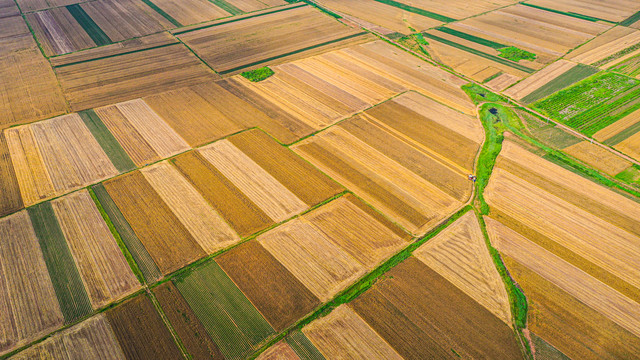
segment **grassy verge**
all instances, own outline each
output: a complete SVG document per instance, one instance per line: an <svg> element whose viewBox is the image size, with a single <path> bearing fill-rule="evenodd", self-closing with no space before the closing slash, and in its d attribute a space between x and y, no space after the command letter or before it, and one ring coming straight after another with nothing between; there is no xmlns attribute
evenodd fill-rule
<svg viewBox="0 0 640 360"><path fill-rule="evenodd" d="M253 82L258 82L264 80L269 77L273 75L274 75L274 71L268 67L264 67L256 69L250 71L242 72L241 75L247 79Z"/></svg>

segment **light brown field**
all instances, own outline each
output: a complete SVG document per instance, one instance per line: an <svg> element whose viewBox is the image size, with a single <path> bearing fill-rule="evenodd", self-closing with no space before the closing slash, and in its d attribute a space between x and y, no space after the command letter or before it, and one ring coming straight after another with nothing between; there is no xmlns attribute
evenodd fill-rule
<svg viewBox="0 0 640 360"><path fill-rule="evenodd" d="M304 215L304 219L313 225L316 229L320 229L324 235L344 250L367 268L373 268L406 245L410 236L374 210L352 195L348 194Z"/></svg>
<svg viewBox="0 0 640 360"><path fill-rule="evenodd" d="M324 303L359 278L365 273L365 267L329 238L319 229L309 222L303 216L278 227L262 235L258 236L257 240L284 266ZM351 224L345 224L346 228Z"/></svg>
<svg viewBox="0 0 640 360"><path fill-rule="evenodd" d="M413 255L463 291L507 324L511 326L511 310L508 296L502 279L497 271L490 255L477 219L473 211L469 211L465 215L449 226L442 232L416 250Z"/></svg>
<svg viewBox="0 0 640 360"><path fill-rule="evenodd" d="M197 150L253 202L257 205L275 222L279 222L305 210L309 207L294 194L228 140L222 140Z"/></svg>
<svg viewBox="0 0 640 360"><path fill-rule="evenodd" d="M32 130L30 126L22 126L22 127L7 129L4 133L11 158L15 171L17 181L19 185L24 204L28 206L44 199L54 196L55 192L52 182L41 156L39 149L34 139Z"/></svg>
<svg viewBox="0 0 640 360"><path fill-rule="evenodd" d="M586 44L583 50L582 46L578 51L569 54L569 58L574 61L586 64L592 64L640 42L640 31L637 30L630 32L628 28L622 28L619 30L616 28L609 31L602 36L606 38L606 42L590 43Z"/></svg>
<svg viewBox="0 0 640 360"><path fill-rule="evenodd" d="M8 18L18 16L19 18L20 14L20 11L17 6L16 2L8 0L3 0L1 1L0 2L0 18Z"/></svg>
<svg viewBox="0 0 640 360"><path fill-rule="evenodd" d="M620 22L640 10L640 6L636 1L630 0L615 0L604 2L596 0L535 0L530 2L532 4L566 12L571 12L579 14L607 20L614 22Z"/></svg>
<svg viewBox="0 0 640 360"><path fill-rule="evenodd" d="M79 50L97 46L91 38L78 22L77 22L66 7L59 7L43 11L27 14L26 18L33 29L35 35L41 45L46 56L51 56L64 54L74 52Z"/></svg>
<svg viewBox="0 0 640 360"><path fill-rule="evenodd" d="M138 289L140 285L123 255L116 241L86 189L52 201L52 206L68 244L86 288L93 308L98 309L133 292Z"/></svg>
<svg viewBox="0 0 640 360"><path fill-rule="evenodd" d="M266 8L275 6L286 5L286 2L282 0L259 0L261 1L255 0L225 0L229 3L235 6L241 10L245 12L252 12L260 10Z"/></svg>
<svg viewBox="0 0 640 360"><path fill-rule="evenodd" d="M535 73L504 92L505 94L518 100L523 98L562 74L573 68L576 64L567 60L562 59L554 63Z"/></svg>
<svg viewBox="0 0 640 360"><path fill-rule="evenodd" d="M487 199L490 205L497 210L549 239L554 243L584 259L612 275L602 279L607 284L623 292L629 291L636 294L639 287L640 241L638 221L640 217L640 205L635 202L540 158L509 142L505 142L499 159L486 192ZM615 285L621 281L629 284L625 286ZM539 219L546 219L542 223Z"/></svg>
<svg viewBox="0 0 640 360"><path fill-rule="evenodd" d="M502 253L530 269L561 288L579 300L636 335L640 335L640 304L632 300L544 249L540 246L531 242L521 235L491 219L487 219L488 231L490 231L492 244Z"/></svg>
<svg viewBox="0 0 640 360"><path fill-rule="evenodd" d="M217 212L212 208L200 194L180 173L177 169L165 161L140 170L146 179L187 229L202 248L209 254L238 242L240 238Z"/></svg>
<svg viewBox="0 0 640 360"><path fill-rule="evenodd" d="M169 273L181 268L189 263L206 255L204 251L185 227L139 171L135 171L104 182L105 188L163 274Z"/></svg>
<svg viewBox="0 0 640 360"><path fill-rule="evenodd" d="M26 49L36 49L37 45L25 21L19 14L19 12L13 1L5 1L6 5L0 1L0 17L3 23L3 26L0 30L0 56L16 51ZM15 9L16 13L15 13L10 9Z"/></svg>
<svg viewBox="0 0 640 360"><path fill-rule="evenodd" d="M348 27L318 11L310 6L304 6L285 11L246 19L180 34L176 36L199 55L202 59L219 73L237 73L245 68L268 64L281 63L286 59L301 58L301 54L295 51L329 42L360 33L359 30ZM304 51L305 55L327 51L342 45L372 39L368 36L362 35L354 39L342 41L337 44L333 43ZM295 38L289 35L296 33ZM288 55L281 59L282 55Z"/></svg>
<svg viewBox="0 0 640 360"><path fill-rule="evenodd" d="M615 146L615 148L639 161L640 159L640 133L636 133Z"/></svg>
<svg viewBox="0 0 640 360"><path fill-rule="evenodd" d="M124 360L126 358L104 314L100 314L61 332L19 353L11 358L16 360L41 359L64 359L87 358L117 360Z"/></svg>
<svg viewBox="0 0 640 360"><path fill-rule="evenodd" d="M456 208L468 197L470 189L465 176L472 166L479 144L448 127L462 131L475 138L482 136L474 119L456 112L417 94L407 94L365 112L363 116L350 119L294 146L295 151L345 186L358 194L414 234L421 234ZM442 125L443 119L449 119L449 126ZM432 120L440 117L433 114L444 115L441 120ZM420 113L408 109L407 105ZM424 117L424 113L429 113L429 117Z"/></svg>
<svg viewBox="0 0 640 360"><path fill-rule="evenodd" d="M159 32L174 27L169 21L150 7L140 1L130 0L98 0L84 3L80 5L85 11L113 42L115 42Z"/></svg>
<svg viewBox="0 0 640 360"><path fill-rule="evenodd" d="M0 133L0 187L2 190L0 193L0 216L7 215L20 209L24 206L20 190L20 186L17 180L15 171L4 133Z"/></svg>
<svg viewBox="0 0 640 360"><path fill-rule="evenodd" d="M256 358L258 360L300 360L300 358L290 346L284 341L280 341L265 351Z"/></svg>
<svg viewBox="0 0 640 360"><path fill-rule="evenodd" d="M52 331L62 325L64 320L47 269L38 241L26 211L22 211L0 219L0 249L0 266L3 275L0 279L0 354L4 353L27 342Z"/></svg>
<svg viewBox="0 0 640 360"><path fill-rule="evenodd" d="M155 0L153 3L164 11L181 24L184 25L189 25L232 15L221 8L206 0Z"/></svg>
<svg viewBox="0 0 640 360"><path fill-rule="evenodd" d="M637 123L640 122L640 110L637 110L608 126L594 134L593 138L601 142L606 140L614 136Z"/></svg>
<svg viewBox="0 0 640 360"><path fill-rule="evenodd" d="M503 74L486 83L489 88L494 90L500 92L517 82L521 77L509 74Z"/></svg>
<svg viewBox="0 0 640 360"><path fill-rule="evenodd" d="M589 141L583 141L563 149L564 152L584 162L590 166L603 172L611 176L615 176L622 171L630 167L632 163L599 146L594 144Z"/></svg>
<svg viewBox="0 0 640 360"><path fill-rule="evenodd" d="M164 47L153 48L142 51L104 58L95 57L84 62L55 67L62 90L74 111L78 111L116 103L212 80L218 77L181 44L177 44Z"/></svg>
<svg viewBox="0 0 640 360"><path fill-rule="evenodd" d="M399 360L403 358L360 317L346 305L341 305L326 316L314 321L310 324L303 328L303 332L309 339L327 359L394 359Z"/></svg>
<svg viewBox="0 0 640 360"><path fill-rule="evenodd" d="M44 119L65 113L68 109L54 74L45 58L41 54L39 50L34 48L0 55L0 129L12 125Z"/></svg>
<svg viewBox="0 0 640 360"><path fill-rule="evenodd" d="M19 5L23 12L30 12L39 10L43 10L49 8L74 4L83 2L88 0L16 0L17 4Z"/></svg>

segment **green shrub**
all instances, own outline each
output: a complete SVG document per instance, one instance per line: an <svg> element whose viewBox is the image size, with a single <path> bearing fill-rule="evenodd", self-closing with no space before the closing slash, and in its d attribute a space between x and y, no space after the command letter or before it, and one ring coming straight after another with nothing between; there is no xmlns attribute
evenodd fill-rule
<svg viewBox="0 0 640 360"><path fill-rule="evenodd" d="M263 80L273 75L274 71L268 67L264 67L256 69L249 71L248 71L241 73L242 76L253 82L258 82Z"/></svg>
<svg viewBox="0 0 640 360"><path fill-rule="evenodd" d="M510 46L503 48L497 50L500 52L499 56L515 62L522 60L533 60L536 58L536 54L518 48L516 47Z"/></svg>

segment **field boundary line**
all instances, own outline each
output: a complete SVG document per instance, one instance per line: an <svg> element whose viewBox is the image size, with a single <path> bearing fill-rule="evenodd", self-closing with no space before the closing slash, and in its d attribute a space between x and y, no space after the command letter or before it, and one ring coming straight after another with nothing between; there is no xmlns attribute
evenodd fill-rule
<svg viewBox="0 0 640 360"><path fill-rule="evenodd" d="M56 69L73 65L101 60L116 57L123 55L127 55L135 53L140 52L162 48L180 44L180 42L174 42L176 43L164 44L155 46L147 48L134 50L129 51L116 54L108 55L103 56L74 62L67 63L59 65L52 65L52 68Z"/></svg>

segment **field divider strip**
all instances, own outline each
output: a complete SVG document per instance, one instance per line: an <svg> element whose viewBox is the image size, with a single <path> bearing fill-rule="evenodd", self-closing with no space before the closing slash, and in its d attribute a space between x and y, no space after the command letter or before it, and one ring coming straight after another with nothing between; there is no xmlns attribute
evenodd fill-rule
<svg viewBox="0 0 640 360"><path fill-rule="evenodd" d="M640 21L640 11L638 11L626 19L620 22L619 25L624 26L628 26L633 24L636 22Z"/></svg>
<svg viewBox="0 0 640 360"><path fill-rule="evenodd" d="M207 0L211 3L229 13L233 16L238 15L244 14L245 12L232 4L224 0Z"/></svg>
<svg viewBox="0 0 640 360"><path fill-rule="evenodd" d="M223 75L231 73L250 67L281 58L293 55L327 45L338 42L361 36L369 33L364 31L328 41L303 48L286 53L260 60L233 68L218 72Z"/></svg>
<svg viewBox="0 0 640 360"><path fill-rule="evenodd" d="M95 61L121 56L144 51L157 49L180 44L180 42L174 42L176 43L165 44L151 47L142 49L138 49L111 55L107 55L90 59L73 62L63 64L59 65L52 65L53 69L59 68Z"/></svg>
<svg viewBox="0 0 640 360"><path fill-rule="evenodd" d="M95 22L85 11L80 4L74 4L66 6L68 11L94 42L98 46L102 46L114 43L108 36Z"/></svg>
<svg viewBox="0 0 640 360"><path fill-rule="evenodd" d="M178 21L163 10L155 4L150 0L142 0L144 3L150 7L156 12L162 16L167 20L177 27L182 27L183 25Z"/></svg>
<svg viewBox="0 0 640 360"><path fill-rule="evenodd" d="M436 20L441 21L446 23L450 22L457 21L457 19L452 18L429 11L392 0L374 0L374 1L398 8L407 11L423 16Z"/></svg>
<svg viewBox="0 0 640 360"><path fill-rule="evenodd" d="M576 18L593 22L601 21L613 24L617 24L611 21L599 18L593 17L572 12L566 12L549 8L523 2L519 4L526 6L550 12L567 16Z"/></svg>

